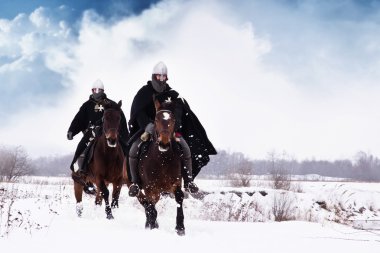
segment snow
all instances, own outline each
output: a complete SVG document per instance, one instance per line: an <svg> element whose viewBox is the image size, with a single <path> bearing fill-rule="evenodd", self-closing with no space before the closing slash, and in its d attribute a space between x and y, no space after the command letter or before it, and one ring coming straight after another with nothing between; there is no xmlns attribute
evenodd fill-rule
<svg viewBox="0 0 380 253"><path fill-rule="evenodd" d="M107 220L103 206L95 207L93 197L85 196L83 203L84 211L82 218L76 216L76 204L70 179L44 178L35 178L14 184L0 183L0 205L3 205L0 223L0 244L1 252L73 252L88 251L92 252L117 251L141 251L172 252L176 250L183 252L329 252L336 250L347 253L367 252L380 252L380 230L355 230L350 224L344 225L327 220L333 214L316 206L314 202L318 200L330 203L337 198L349 213L349 205L354 210L364 207L368 213L356 213L358 220L366 219L365 215L374 220L379 213L380 184L328 182L302 182L303 193L289 192L289 196L294 196L297 216L301 217L305 210L314 208L319 217L318 222L298 221L274 222L269 214L274 196L285 193L258 185L252 187L244 188L229 187L225 181L209 180L196 180L200 187L206 195L202 198L189 197L184 200L184 207L186 234L183 238L174 232L175 223L176 203L172 198L163 196L157 206L159 229L153 230L144 230L145 216L143 209L135 198L128 197L126 186L122 189L119 208L113 210L114 220ZM261 208L262 214L245 210L248 218L262 219L263 222L227 222L228 216L238 206L242 207L246 203L255 203ZM11 207L14 215L10 218L22 218L22 223L15 221L10 231L6 232L5 222L7 217L5 211L11 200L15 201ZM260 191L268 192L266 196L257 193ZM236 192L242 193L240 198Z"/></svg>

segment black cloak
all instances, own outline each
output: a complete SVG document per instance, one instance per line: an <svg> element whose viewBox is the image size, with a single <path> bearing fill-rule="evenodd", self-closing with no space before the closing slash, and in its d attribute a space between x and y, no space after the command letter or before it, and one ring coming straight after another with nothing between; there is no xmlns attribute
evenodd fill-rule
<svg viewBox="0 0 380 253"><path fill-rule="evenodd" d="M162 93L158 94L153 88L151 81L148 81L147 85L143 86L136 95L132 103L131 112L129 123L130 134L131 138L128 145L131 145L135 139L136 140L144 130L145 126L150 122L154 122L155 114L155 108L153 98L153 94L161 101L165 100L170 97L173 102L174 99L178 103L180 103L183 108L182 119L181 118L182 125L180 132L188 144L190 148L192 156L193 174L193 179L200 172L201 168L207 164L210 160L209 155L216 155L217 153L211 142L209 140L205 130L200 122L189 106L185 99L179 97L179 93L167 86L166 90ZM145 114L145 120L139 125L137 118L141 114Z"/></svg>
<svg viewBox="0 0 380 253"><path fill-rule="evenodd" d="M72 121L68 130L70 133L71 131L74 136L80 132L85 132L90 126L97 125L102 125L102 120L104 109L103 105L100 103L116 103L108 98L105 93L102 100L98 102L90 95L89 99L82 105ZM119 130L121 137L126 144L129 137L129 134L127 126L126 119L122 111L121 116L120 128Z"/></svg>

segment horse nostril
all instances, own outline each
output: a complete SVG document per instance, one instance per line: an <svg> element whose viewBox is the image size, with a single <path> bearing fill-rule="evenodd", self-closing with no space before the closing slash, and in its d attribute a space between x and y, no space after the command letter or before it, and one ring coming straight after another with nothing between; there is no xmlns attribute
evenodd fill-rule
<svg viewBox="0 0 380 253"><path fill-rule="evenodd" d="M160 135L158 139L161 144L166 145L170 142L170 140L169 136L165 135Z"/></svg>
<svg viewBox="0 0 380 253"><path fill-rule="evenodd" d="M105 133L106 139L111 139L109 138L116 139L118 138L118 133L119 132L110 130Z"/></svg>

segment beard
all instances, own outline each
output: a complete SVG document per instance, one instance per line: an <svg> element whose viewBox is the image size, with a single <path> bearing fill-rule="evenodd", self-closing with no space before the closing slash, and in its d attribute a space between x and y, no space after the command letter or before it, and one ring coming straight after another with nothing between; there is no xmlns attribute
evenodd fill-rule
<svg viewBox="0 0 380 253"><path fill-rule="evenodd" d="M167 87L166 80L162 81L157 80L153 75L152 78L152 85L155 91L159 93L162 93L166 88Z"/></svg>

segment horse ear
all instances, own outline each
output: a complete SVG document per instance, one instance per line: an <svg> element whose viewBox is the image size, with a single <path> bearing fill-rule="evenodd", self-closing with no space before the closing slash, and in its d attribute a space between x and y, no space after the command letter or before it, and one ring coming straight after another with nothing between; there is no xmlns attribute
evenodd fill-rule
<svg viewBox="0 0 380 253"><path fill-rule="evenodd" d="M161 105L158 99L154 99L154 103L156 111L158 111L161 106Z"/></svg>
<svg viewBox="0 0 380 253"><path fill-rule="evenodd" d="M121 99L118 103L118 107L121 108L122 104L122 100Z"/></svg>

